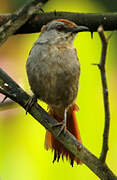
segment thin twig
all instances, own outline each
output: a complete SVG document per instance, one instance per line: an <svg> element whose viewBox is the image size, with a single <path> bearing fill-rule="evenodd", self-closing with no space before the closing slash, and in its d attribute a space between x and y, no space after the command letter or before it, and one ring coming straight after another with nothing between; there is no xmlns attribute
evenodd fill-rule
<svg viewBox="0 0 117 180"><path fill-rule="evenodd" d="M8 38L10 36L16 32L16 30L17 30L25 23L26 23L27 20L32 17L33 14L38 12L38 11L47 0L31 0L33 1L29 2L22 8L20 10L16 12L15 16L13 16L13 18L8 20L7 22L2 25L1 24L0 31L0 45L2 45Z"/></svg>
<svg viewBox="0 0 117 180"><path fill-rule="evenodd" d="M0 111L3 111L8 109L12 109L17 107L17 104L13 101L10 99L9 99L5 100L5 101L0 103Z"/></svg>
<svg viewBox="0 0 117 180"><path fill-rule="evenodd" d="M3 104L6 100L7 98L7 96L5 96L2 101L1 103Z"/></svg>
<svg viewBox="0 0 117 180"><path fill-rule="evenodd" d="M102 149L100 157L100 160L104 163L106 159L107 155L108 147L109 131L110 119L110 112L109 103L108 92L107 81L105 67L106 60L107 50L108 40L105 36L104 31L102 26L99 26L98 31L102 44L102 49L100 63L98 64L99 70L100 68L101 77L103 92L104 107L105 113L105 123L103 137L103 142Z"/></svg>

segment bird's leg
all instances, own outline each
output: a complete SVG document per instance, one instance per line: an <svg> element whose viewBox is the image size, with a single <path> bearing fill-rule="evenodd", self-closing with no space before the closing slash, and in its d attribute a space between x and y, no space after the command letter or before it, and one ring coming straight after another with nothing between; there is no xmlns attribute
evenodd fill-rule
<svg viewBox="0 0 117 180"><path fill-rule="evenodd" d="M33 95L33 96L29 98L25 105L26 109L26 115L27 113L31 108L36 101L37 103L37 99L36 95Z"/></svg>
<svg viewBox="0 0 117 180"><path fill-rule="evenodd" d="M65 132L66 131L67 119L67 109L65 109L64 113L64 117L63 121L59 123L59 122L52 126L55 127L61 126L61 127L57 135L57 138L61 133L63 130Z"/></svg>
<svg viewBox="0 0 117 180"><path fill-rule="evenodd" d="M66 131L67 119L67 109L65 109L64 114L64 118L62 122L62 123L64 126L64 131Z"/></svg>

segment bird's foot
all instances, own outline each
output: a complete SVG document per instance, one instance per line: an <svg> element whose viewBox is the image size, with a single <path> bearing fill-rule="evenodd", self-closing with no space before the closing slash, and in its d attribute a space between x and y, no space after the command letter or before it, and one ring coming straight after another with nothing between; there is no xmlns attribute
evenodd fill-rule
<svg viewBox="0 0 117 180"><path fill-rule="evenodd" d="M33 104L37 102L37 98L34 94L33 96L29 98L25 105L26 109L26 115L27 113L31 108L33 105Z"/></svg>
<svg viewBox="0 0 117 180"><path fill-rule="evenodd" d="M58 123L57 122L54 126L53 124L53 128L55 128L60 126L60 129L57 135L57 138L64 130L64 134L66 130L66 124L64 123L64 119L62 122Z"/></svg>
<svg viewBox="0 0 117 180"><path fill-rule="evenodd" d="M54 125L53 124L53 128L55 128L59 126L60 126L60 129L57 135L57 138L63 131L65 134L67 127L66 129L67 117L67 110L65 108L64 114L64 118L62 122L59 122Z"/></svg>

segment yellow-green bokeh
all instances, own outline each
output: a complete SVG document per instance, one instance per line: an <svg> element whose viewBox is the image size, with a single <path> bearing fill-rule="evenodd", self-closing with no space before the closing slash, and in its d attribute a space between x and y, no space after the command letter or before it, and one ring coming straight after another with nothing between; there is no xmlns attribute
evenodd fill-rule
<svg viewBox="0 0 117 180"><path fill-rule="evenodd" d="M25 116L25 111L17 106L16 108L0 111L0 180L45 180L49 179L54 180L75 179L84 180L86 179L95 180L99 179L95 174L84 165L78 167L75 163L73 169L66 160L54 164L52 163L53 157L53 152L44 150L45 129L29 115ZM78 55L81 65L81 73L79 91L77 100L80 110L77 115L83 143L88 149L98 157L100 154L102 142L104 123L104 113L101 80L99 71L97 67L90 64L100 61L101 43L98 34L94 32L94 37L92 40L89 32L87 33L80 33L75 40L74 44L77 49ZM10 38L3 46L0 50L0 66L22 86L28 93L30 90L27 79L25 68L26 60L33 43L37 38L39 34L34 34L30 35L18 35ZM116 99L117 99L116 90L117 92L116 81L116 75L117 77L116 68L117 64L113 65L113 61L116 61L116 50L115 43L116 35L113 35L110 41L107 58L107 77L109 89L109 95L111 114L111 120L109 142L109 150L107 160L109 166L117 175L117 158L116 153L117 149L117 145L116 141L117 137L116 129L117 121L116 123L117 115L116 108L117 104ZM70 1L64 0L54 1L56 0L50 0L45 6L44 11L51 11L58 10L62 11L83 12L104 12L107 10L98 3L94 3L90 0L74 0ZM2 6L0 7L1 13L5 12L8 13L10 4L5 0ZM46 106L42 102L42 106L46 108ZM0 2L2 5L2 0Z"/></svg>

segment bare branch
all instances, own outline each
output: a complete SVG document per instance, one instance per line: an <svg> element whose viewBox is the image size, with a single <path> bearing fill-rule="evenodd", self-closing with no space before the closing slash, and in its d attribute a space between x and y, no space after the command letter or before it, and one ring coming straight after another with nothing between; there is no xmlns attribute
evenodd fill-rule
<svg viewBox="0 0 117 180"><path fill-rule="evenodd" d="M91 32L97 31L97 27L98 29L99 25L103 25L104 30L109 31L113 30L117 30L117 13L81 13L63 12L50 12L46 13L42 13L36 14L24 24L21 28L17 28L18 30L14 33L17 34L21 34L30 33L39 32L42 26L52 20L55 19L63 18L66 19L73 21L78 25L84 25L89 27ZM18 15L14 14L16 13L12 14L6 14L0 15L0 25L4 24L8 19L11 20Z"/></svg>
<svg viewBox="0 0 117 180"><path fill-rule="evenodd" d="M5 99L8 97L12 98L12 94L11 94L5 90L1 88L0 89L0 93L4 95L5 95ZM3 99L3 101L4 101L4 100Z"/></svg>
<svg viewBox="0 0 117 180"><path fill-rule="evenodd" d="M98 31L102 44L102 50L100 64L99 62L98 66L100 70L102 83L103 93L104 104L105 116L105 124L103 136L103 141L102 150L101 154L100 159L102 162L105 162L107 154L108 148L108 143L109 133L110 117L110 112L109 105L108 92L107 81L105 68L106 58L107 51L108 39L106 39L103 28L102 26L99 26Z"/></svg>
<svg viewBox="0 0 117 180"><path fill-rule="evenodd" d="M102 70L103 68L103 72L105 69L105 65L107 50L107 46L108 42L104 34L104 31L102 26L99 26L98 31L102 44L102 48L101 59L99 65Z"/></svg>
<svg viewBox="0 0 117 180"><path fill-rule="evenodd" d="M33 14L38 12L38 11L47 0L34 0L30 2L29 2L22 8L18 11L16 12L12 19L10 19L7 21L2 25L1 24L0 31L0 45L2 45L8 38L10 36L16 32L16 30L17 30L25 23L26 23L27 20L32 17ZM4 20L4 17L3 18Z"/></svg>

